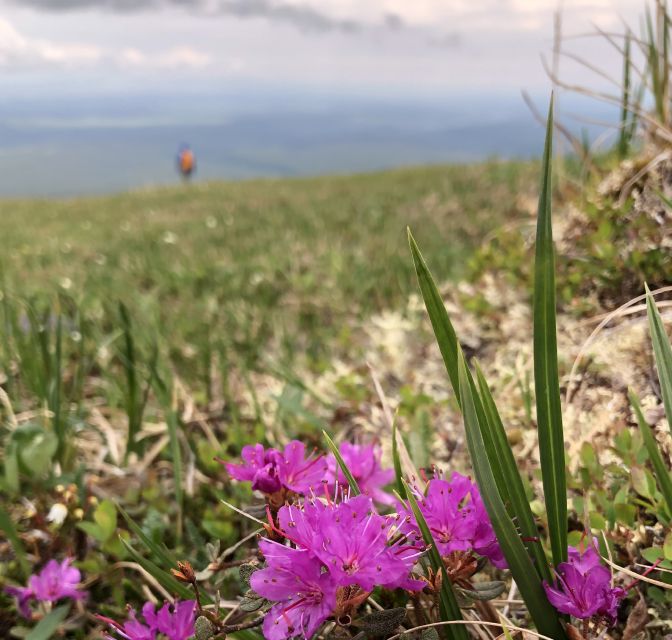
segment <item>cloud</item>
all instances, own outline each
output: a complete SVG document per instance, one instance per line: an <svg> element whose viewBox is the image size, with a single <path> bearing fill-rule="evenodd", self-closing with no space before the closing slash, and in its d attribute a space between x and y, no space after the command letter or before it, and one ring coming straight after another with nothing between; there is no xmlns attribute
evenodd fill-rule
<svg viewBox="0 0 672 640"><path fill-rule="evenodd" d="M183 68L198 69L206 67L213 61L209 55L186 46L172 48L168 51L152 54L148 54L136 48L125 48L115 56L115 60L123 67L140 68L173 69Z"/></svg>
<svg viewBox="0 0 672 640"><path fill-rule="evenodd" d="M333 31L349 33L360 31L369 28L380 28L392 31L399 30L406 25L399 13L382 11L377 20L365 21L355 17L341 17L323 9L324 3L295 2L284 0L12 0L15 4L52 12L62 12L82 10L98 10L123 13L174 8L183 9L195 14L231 16L243 19L260 18L292 25L300 30L310 32L324 32ZM355 10L351 15L358 15Z"/></svg>
<svg viewBox="0 0 672 640"><path fill-rule="evenodd" d="M0 18L0 67L15 70L41 69L51 67L79 68L106 64L125 68L146 69L183 69L193 70L207 67L212 61L211 56L188 46L178 46L168 50L148 53L136 48L126 48L121 50L105 49L91 44L67 42L61 43L27 36L21 33L7 20Z"/></svg>
<svg viewBox="0 0 672 640"><path fill-rule="evenodd" d="M43 39L26 37L16 30L14 26L6 20L0 18L0 67L22 68L41 67L46 65L67 66L76 66L96 64L103 58L103 51L98 47L93 45L74 43L57 43Z"/></svg>

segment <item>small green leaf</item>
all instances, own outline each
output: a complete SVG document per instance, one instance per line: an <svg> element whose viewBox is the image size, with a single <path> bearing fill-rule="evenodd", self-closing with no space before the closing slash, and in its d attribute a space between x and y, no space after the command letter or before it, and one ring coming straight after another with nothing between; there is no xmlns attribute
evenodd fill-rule
<svg viewBox="0 0 672 640"><path fill-rule="evenodd" d="M58 629L69 613L71 605L68 604L55 608L36 625L27 636L25 640L50 640Z"/></svg>
<svg viewBox="0 0 672 640"><path fill-rule="evenodd" d="M393 634L400 624L402 624L406 617L406 609L403 607L389 609L380 611L375 611L357 620L353 623L356 627L361 629L369 635L376 637L385 637Z"/></svg>
<svg viewBox="0 0 672 640"><path fill-rule="evenodd" d="M663 546L663 551L665 559L672 560L672 530L666 534Z"/></svg>
<svg viewBox="0 0 672 640"><path fill-rule="evenodd" d="M323 434L330 450L334 456L346 479L349 485L352 496L360 495L361 492L355 479L341 455L339 449L327 433L327 432L323 430Z"/></svg>
<svg viewBox="0 0 672 640"><path fill-rule="evenodd" d="M31 439L20 448L20 460L31 473L37 476L42 476L51 468L51 464L58 448L58 437L52 431L42 430L35 433Z"/></svg>
<svg viewBox="0 0 672 640"><path fill-rule="evenodd" d="M103 500L97 507L94 513L94 520L98 525L103 536L103 542L112 537L116 530L117 524L117 512L114 503L110 500Z"/></svg>

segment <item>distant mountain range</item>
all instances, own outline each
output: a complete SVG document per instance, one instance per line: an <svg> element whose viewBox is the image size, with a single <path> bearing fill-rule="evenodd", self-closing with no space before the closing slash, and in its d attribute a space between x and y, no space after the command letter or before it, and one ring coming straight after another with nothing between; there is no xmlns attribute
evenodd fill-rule
<svg viewBox="0 0 672 640"><path fill-rule="evenodd" d="M518 94L502 95L475 94L434 96L363 95L355 96L255 90L207 95L115 96L92 98L77 96L54 99L4 99L0 104L0 196L65 196L109 192L178 181L173 159L180 143L189 143L197 155L197 179L237 179L264 176L290 176L358 172L405 165L478 161L488 157L525 158L540 154L543 135L539 126ZM616 110L570 96L561 96L560 107L590 119L588 126L566 117L565 122L577 134L584 128L592 140L604 130L592 121L616 122ZM545 97L537 100L541 111L545 110Z"/></svg>

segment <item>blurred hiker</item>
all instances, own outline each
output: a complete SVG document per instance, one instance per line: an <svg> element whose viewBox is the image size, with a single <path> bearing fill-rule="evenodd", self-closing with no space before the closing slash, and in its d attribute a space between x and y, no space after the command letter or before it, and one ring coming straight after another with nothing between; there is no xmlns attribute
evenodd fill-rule
<svg viewBox="0 0 672 640"><path fill-rule="evenodd" d="M184 144L179 149L177 157L177 162L178 170L185 181L188 180L195 170L195 155L188 145Z"/></svg>

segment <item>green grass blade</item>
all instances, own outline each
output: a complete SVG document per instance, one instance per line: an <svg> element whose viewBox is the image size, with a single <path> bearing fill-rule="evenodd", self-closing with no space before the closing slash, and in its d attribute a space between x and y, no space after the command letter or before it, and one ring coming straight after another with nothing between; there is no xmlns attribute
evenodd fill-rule
<svg viewBox="0 0 672 640"><path fill-rule="evenodd" d="M655 360L657 367L662 396L668 424L672 432L672 348L663 324L662 319L652 296L647 285L646 290L647 313Z"/></svg>
<svg viewBox="0 0 672 640"><path fill-rule="evenodd" d="M464 419L467 442L474 470L475 477L497 538L508 564L512 575L527 606L529 612L539 632L550 637L560 640L566 637L557 612L548 601L540 579L513 523L502 501L489 460L484 454L485 448L482 431L483 427L479 422L471 386L468 382L468 369L460 351L458 367Z"/></svg>
<svg viewBox="0 0 672 640"><path fill-rule="evenodd" d="M56 632L61 624L65 619L70 611L71 605L67 604L54 609L41 620L28 634L24 640L49 640L54 637Z"/></svg>
<svg viewBox="0 0 672 640"><path fill-rule="evenodd" d="M139 539L149 552L151 560L167 570L177 565L177 558L168 550L164 547L157 544L148 537L142 529L118 503L116 503L117 509L124 519L129 528Z"/></svg>
<svg viewBox="0 0 672 640"><path fill-rule="evenodd" d="M621 159L625 158L628 152L630 143L629 131L630 105L630 94L631 46L631 37L629 31L625 37L623 58L624 62L623 73L623 86L619 134L618 149L619 156Z"/></svg>
<svg viewBox="0 0 672 640"><path fill-rule="evenodd" d="M661 454L660 448L651 428L644 417L639 399L633 391L629 391L629 399L634 410L643 439L646 448L654 468L656 481L666 503L669 515L672 517L672 479Z"/></svg>
<svg viewBox="0 0 672 640"><path fill-rule="evenodd" d="M166 409L166 422L169 435L172 461L173 463L173 471L175 495L178 510L176 526L176 532L178 540L181 539L182 533L183 510L184 504L184 496L182 476L182 458L178 433L179 423L179 419L177 407L177 401L173 397L170 407Z"/></svg>
<svg viewBox="0 0 672 640"><path fill-rule="evenodd" d="M132 546L129 542L120 537L119 539L134 559L140 565L166 589L169 593L182 599L193 599L194 595L193 591L183 583L179 581L169 573L163 570L157 565L143 556L136 550ZM212 599L202 590L201 595L202 602L210 604Z"/></svg>
<svg viewBox="0 0 672 640"><path fill-rule="evenodd" d="M339 449L324 429L322 432L327 443L327 445L336 460L348 482L352 496L356 496L361 494L358 484L341 455Z"/></svg>
<svg viewBox="0 0 672 640"><path fill-rule="evenodd" d="M564 440L561 409L557 352L556 318L555 265L551 220L551 203L552 195L551 170L553 123L553 103L551 99L547 124L537 224L534 288L534 364L538 433L541 467L550 539L554 563L558 564L567 560L567 499Z"/></svg>
<svg viewBox="0 0 672 640"><path fill-rule="evenodd" d="M128 309L124 303L119 302L119 312L123 337L123 351L121 359L126 378L126 410L128 422L128 437L125 457L127 461L130 452L140 453L141 449L140 445L136 440L141 427L138 412L141 392L137 377L136 350L131 319Z"/></svg>
<svg viewBox="0 0 672 640"><path fill-rule="evenodd" d="M4 531L6 536L13 548L21 569L22 576L25 578L32 572L26 554L25 549L20 539L9 514L0 506L0 530Z"/></svg>
<svg viewBox="0 0 672 640"><path fill-rule="evenodd" d="M392 424L392 453L393 465L395 473L395 480L396 490L403 499L406 499L406 489L403 480L403 475L400 457L399 454L397 438L402 436L398 432L396 420Z"/></svg>
<svg viewBox="0 0 672 640"><path fill-rule="evenodd" d="M538 533L520 475L496 407L482 374L479 385L484 393L479 394L470 372L466 371L480 424L484 424L483 437L485 448L501 498L511 517L516 519L520 526L522 535L531 540L527 544L540 577L550 579L550 572L544 551L540 542L536 540ZM422 255L409 230L409 240L425 304L455 393L461 405L457 363L458 344L457 337L435 283Z"/></svg>
<svg viewBox="0 0 672 640"><path fill-rule="evenodd" d="M458 343L456 333L444 305L443 301L425 261L410 230L407 228L409 246L411 251L420 288L437 341L442 356L455 393L459 400L459 382L457 366L457 349Z"/></svg>
<svg viewBox="0 0 672 640"><path fill-rule="evenodd" d="M534 562L535 567L540 577L550 582L552 578L544 550L538 537L539 533L537 527L514 456L508 441L502 421L487 383L478 363L475 364L478 392L481 398L487 421L487 426L495 446L496 458L489 456L491 468L497 465L503 472L505 485L508 489L508 496L511 501L509 512L514 514L525 545Z"/></svg>
<svg viewBox="0 0 672 640"><path fill-rule="evenodd" d="M439 604L442 621L463 619L459 605L444 563L438 550L429 527L426 522L411 488L404 483L406 491L407 499L424 540L425 544L428 548L428 559L435 573L441 571L442 577L441 588L439 596ZM460 625L448 631L449 637L458 640L468 640L469 636L465 628Z"/></svg>

